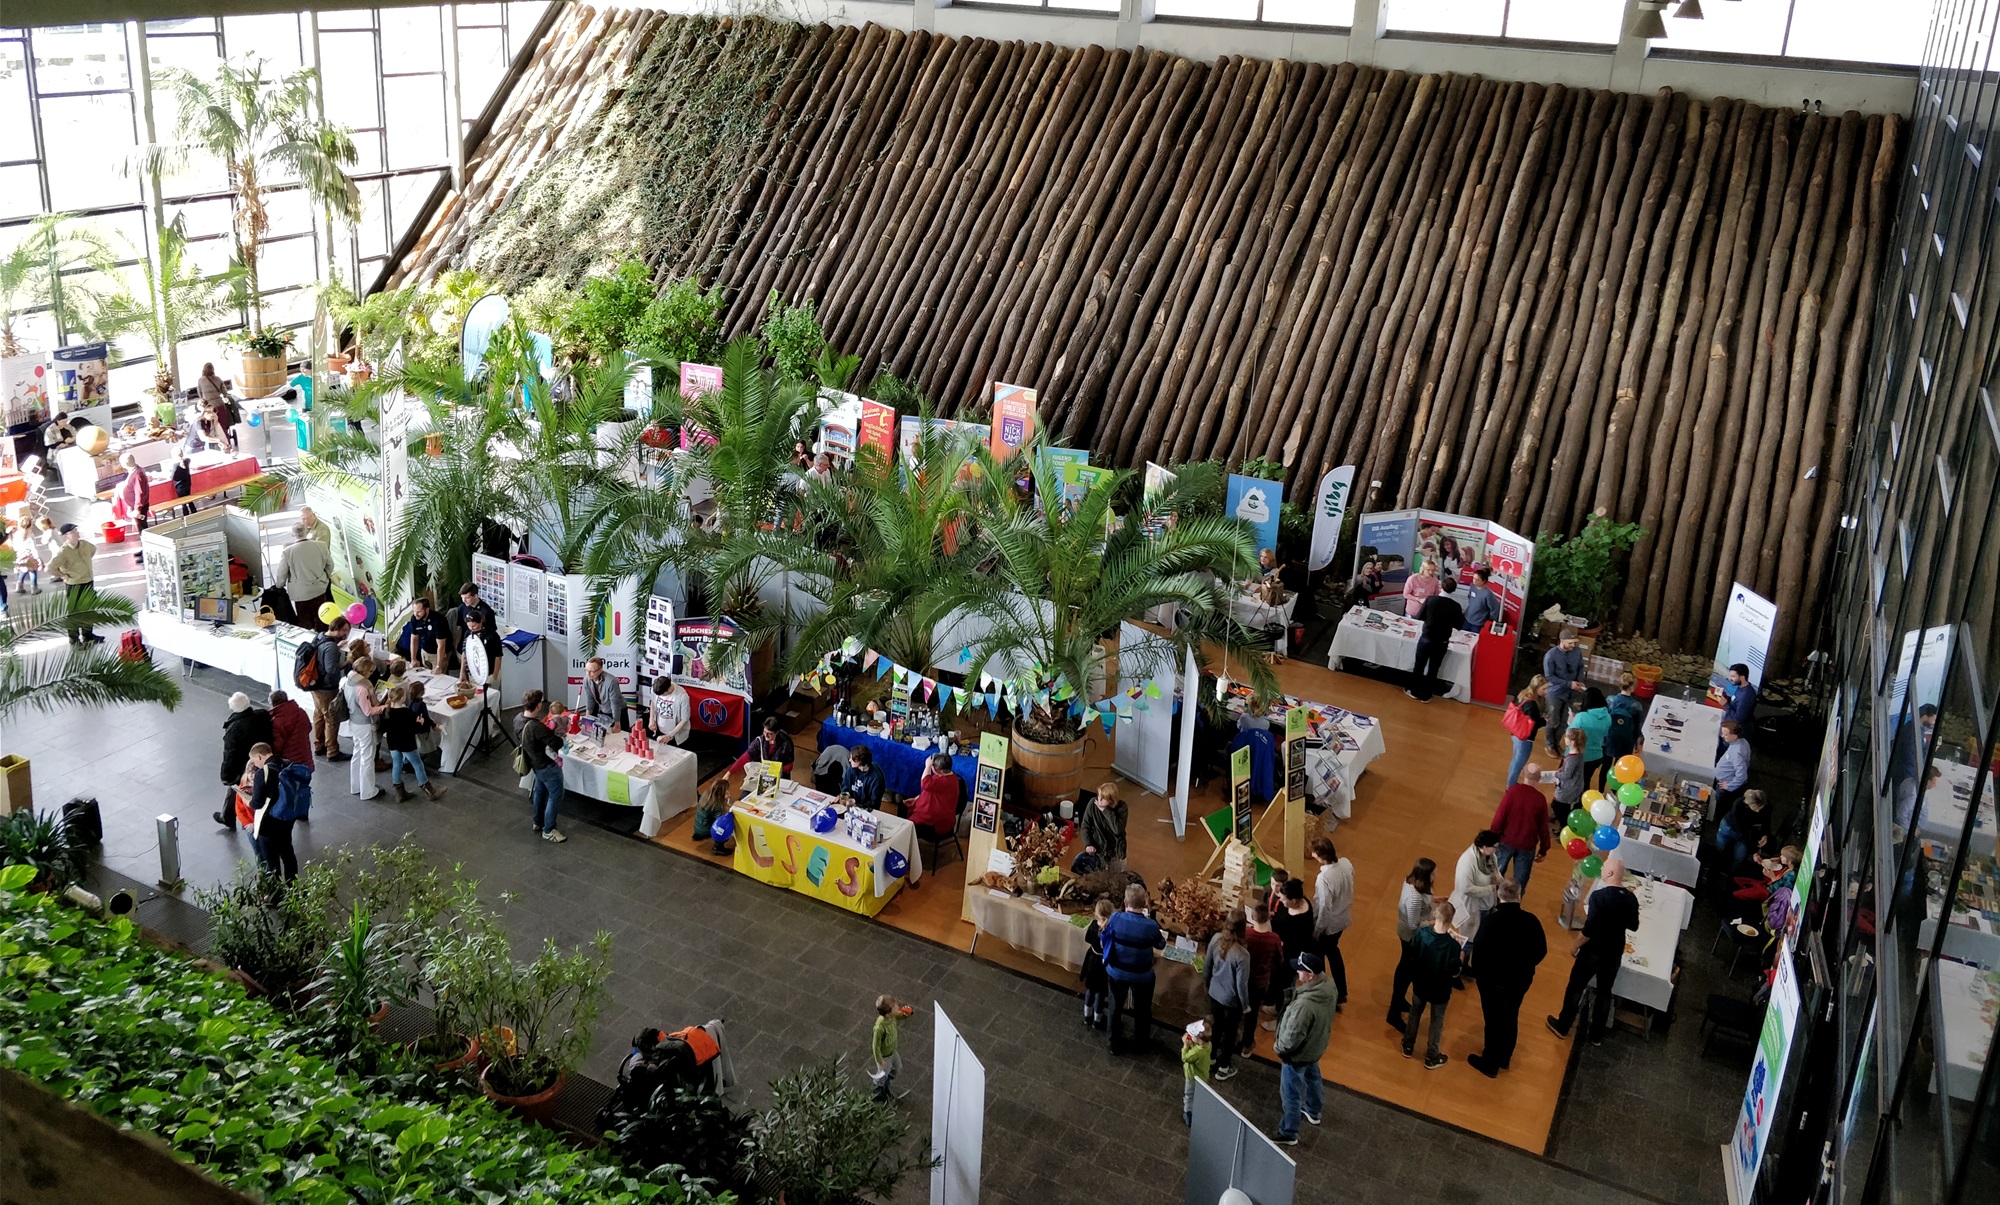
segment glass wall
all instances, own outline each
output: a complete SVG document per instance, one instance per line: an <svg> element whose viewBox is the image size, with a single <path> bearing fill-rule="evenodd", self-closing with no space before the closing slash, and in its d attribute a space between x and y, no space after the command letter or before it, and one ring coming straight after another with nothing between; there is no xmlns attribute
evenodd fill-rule
<svg viewBox="0 0 2000 1205"><path fill-rule="evenodd" d="M1829 638L1847 736L1840 749L1840 809L1834 821L1841 906L1826 910L1823 948L1839 953L1829 976L1838 998L1828 1042L1838 1050L1840 1094L1825 1138L1835 1158L1837 1202L1965 1202L1994 1200L2000 1156L1995 1105L1995 1022L2000 1013L2000 870L1995 861L1996 712L2000 707L2000 341L2000 269L1992 252L2000 230L2000 139L1993 138L2000 78L1989 52L2000 27L2000 7L1987 0L1940 0L1928 36L1915 116L1904 135L1890 252L1882 271L1857 453L1857 480L1850 482Z"/></svg>
<svg viewBox="0 0 2000 1205"><path fill-rule="evenodd" d="M333 271L352 287L368 288L453 162L452 134L463 135L476 122L543 15L547 0L281 14L0 30L0 253L17 246L37 214L78 213L64 229L86 231L109 247L127 273L158 252L139 150L173 142L179 118L169 89L154 86L168 67L205 75L222 59L262 58L273 75L317 66L324 115L353 133L359 161L349 169L361 192L361 217L353 224L338 222L331 233L294 181L266 181L270 227L259 262L259 290L267 325L297 327L313 317L315 285ZM235 203L221 162L198 155L168 155L160 180L160 217L184 223L191 258L204 272L220 272L230 264ZM97 287L95 271L71 270L55 303L28 314L15 328L33 350L48 351L77 339L83 295ZM143 340L126 338L113 377L113 399L133 400L151 383L151 359ZM245 325L240 315L181 344L182 364L225 360L217 338ZM454 88L459 129L450 129Z"/></svg>
<svg viewBox="0 0 2000 1205"><path fill-rule="evenodd" d="M1904 65L1920 62L1929 15L1929 0L1878 3L1873 0L1720 0L1704 5L1702 19L1683 19L1674 15L1680 4L1675 0L1663 14L1669 36L1651 43L1657 49ZM1619 40L1626 7L1621 0L1381 0L1389 31L1449 34L1469 37L1612 45Z"/></svg>

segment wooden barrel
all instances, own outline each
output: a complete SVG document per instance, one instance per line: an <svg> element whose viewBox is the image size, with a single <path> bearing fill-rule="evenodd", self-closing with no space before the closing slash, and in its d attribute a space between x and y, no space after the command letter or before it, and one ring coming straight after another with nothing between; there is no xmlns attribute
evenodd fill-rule
<svg viewBox="0 0 2000 1205"><path fill-rule="evenodd" d="M1083 775L1090 741L1084 737L1064 744L1045 744L1025 738L1016 726L1012 733L1012 752L1015 771L1020 777L1026 801L1030 806L1044 810L1054 809L1060 800L1077 798Z"/></svg>
<svg viewBox="0 0 2000 1205"><path fill-rule="evenodd" d="M283 388L288 378L285 356L257 356L246 354L240 357L239 375L234 383L239 394L251 399L269 396Z"/></svg>

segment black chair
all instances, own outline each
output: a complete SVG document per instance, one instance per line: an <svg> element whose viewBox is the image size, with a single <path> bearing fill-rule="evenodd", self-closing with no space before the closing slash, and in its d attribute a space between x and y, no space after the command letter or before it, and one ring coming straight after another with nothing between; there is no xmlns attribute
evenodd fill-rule
<svg viewBox="0 0 2000 1205"><path fill-rule="evenodd" d="M926 869L938 867L942 844L953 844L960 862L966 857L958 832L966 816L966 802L962 792L961 804L950 830L941 832L933 831L927 835L923 828L918 828L920 849L926 845L930 846L925 863Z"/></svg>
<svg viewBox="0 0 2000 1205"><path fill-rule="evenodd" d="M1708 997L1701 1026L1702 1040L1702 1054L1706 1055L1710 1041L1718 1034L1725 1034L1753 1044L1757 1041L1762 1025L1762 1011L1753 1002L1717 994L1712 994Z"/></svg>

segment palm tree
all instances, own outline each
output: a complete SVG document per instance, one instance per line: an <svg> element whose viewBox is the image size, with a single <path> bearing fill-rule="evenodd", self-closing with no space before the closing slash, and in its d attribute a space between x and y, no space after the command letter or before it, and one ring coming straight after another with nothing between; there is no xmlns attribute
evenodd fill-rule
<svg viewBox="0 0 2000 1205"><path fill-rule="evenodd" d="M227 314L238 299L238 290L247 276L240 265L232 264L225 272L212 276L202 274L192 260L182 214L158 231L158 265L135 249L126 258L136 260L143 290L134 290L115 256L105 249L92 257L92 263L113 285L98 299L90 327L97 338L112 339L134 331L143 337L151 350L156 363L155 394L161 401L173 401L178 375L178 350L183 338Z"/></svg>
<svg viewBox="0 0 2000 1205"><path fill-rule="evenodd" d="M157 79L177 103L179 118L174 142L144 148L140 158L150 170L205 152L223 162L235 194L233 234L237 260L245 270L253 335L263 330L258 281L258 255L270 224L265 199L275 180L295 177L309 199L351 222L360 218L360 193L347 171L359 158L349 132L319 119L315 97L317 72L307 68L278 77L267 76L265 60L254 56L220 63L210 79L179 68L164 69Z"/></svg>
<svg viewBox="0 0 2000 1205"><path fill-rule="evenodd" d="M152 702L173 709L182 698L177 684L148 660L127 662L101 645L55 644L55 637L85 626L124 626L134 622L135 604L121 597L86 592L72 602L66 592L16 598L0 628L0 722L25 709L49 713L73 706L104 706L117 703ZM46 641L47 647L31 647Z"/></svg>
<svg viewBox="0 0 2000 1205"><path fill-rule="evenodd" d="M1181 664L1189 652L1205 664L1210 643L1242 660L1233 667L1262 692L1275 691L1275 678L1256 638L1231 616L1231 576L1254 561L1253 545L1242 523L1226 518L1184 519L1149 537L1135 519L1116 520L1112 507L1135 474L1123 469L1099 479L1074 501L1064 499L1054 467L1030 446L1004 465L982 454L980 522L975 553L987 572L955 583L939 601L984 620L988 631L973 644L971 664L1013 683L1026 699L1017 726L1031 740L1056 746L1080 739L1092 676L1102 667L1101 639L1121 624L1172 603L1180 619L1173 633L1150 635L1140 649L1120 648L1121 672L1138 680ZM1188 473L1174 483L1161 509L1173 512L1178 498L1201 491L1201 473ZM1013 487L1024 477L1033 488L1025 498Z"/></svg>
<svg viewBox="0 0 2000 1205"><path fill-rule="evenodd" d="M633 369L624 357L612 357L613 362L601 366L585 363L572 368L566 399L557 401L553 390L536 376L523 388L533 420L519 432L521 456L515 463L514 498L533 501L524 511L519 503L513 509L540 543L553 550L561 573L581 572L612 496L633 488L632 482L615 474L609 466L628 462L637 451L636 435L600 448L599 426L625 420L624 391Z"/></svg>
<svg viewBox="0 0 2000 1205"><path fill-rule="evenodd" d="M25 349L18 338L14 323L28 311L60 305L60 293L79 289L74 283L65 283L60 276L64 269L80 265L98 246L93 238L64 232L61 227L76 217L70 213L41 215L30 223L24 236L0 258L0 356L19 356ZM73 294L70 302L88 301L87 295Z"/></svg>

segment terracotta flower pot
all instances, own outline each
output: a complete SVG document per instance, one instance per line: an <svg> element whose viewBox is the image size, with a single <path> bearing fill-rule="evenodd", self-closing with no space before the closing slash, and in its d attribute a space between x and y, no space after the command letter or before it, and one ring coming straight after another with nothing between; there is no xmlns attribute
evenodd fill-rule
<svg viewBox="0 0 2000 1205"><path fill-rule="evenodd" d="M465 1043L463 1053L453 1058L430 1062L432 1071L445 1072L470 1067L483 1068L480 1041L476 1036L460 1038ZM418 1039L407 1044L407 1049L418 1058L427 1057L422 1045L430 1039ZM433 1036L439 1038L455 1036L438 1034Z"/></svg>
<svg viewBox="0 0 2000 1205"><path fill-rule="evenodd" d="M483 1094L495 1103L512 1111L525 1120L544 1125L554 1114L556 1100L566 1083L566 1075L559 1075L554 1083L536 1093L525 1096L510 1096L497 1092L489 1083L490 1067L480 1073L480 1084Z"/></svg>
<svg viewBox="0 0 2000 1205"><path fill-rule="evenodd" d="M388 1002L383 1002L374 1013L369 1016L367 1022L371 1033L379 1033L380 1026L387 1017L389 1010Z"/></svg>

